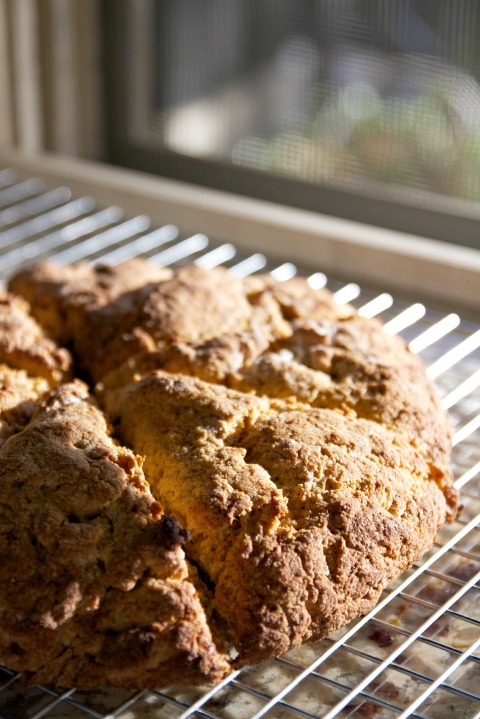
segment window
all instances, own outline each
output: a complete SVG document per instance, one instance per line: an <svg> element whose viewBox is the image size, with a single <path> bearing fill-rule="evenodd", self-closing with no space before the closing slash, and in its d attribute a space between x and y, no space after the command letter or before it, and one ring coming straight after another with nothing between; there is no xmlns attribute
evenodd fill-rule
<svg viewBox="0 0 480 719"><path fill-rule="evenodd" d="M105 28L107 33L110 159L114 162L193 182L445 240L480 247L480 8L474 0L121 0L106 3Z"/></svg>

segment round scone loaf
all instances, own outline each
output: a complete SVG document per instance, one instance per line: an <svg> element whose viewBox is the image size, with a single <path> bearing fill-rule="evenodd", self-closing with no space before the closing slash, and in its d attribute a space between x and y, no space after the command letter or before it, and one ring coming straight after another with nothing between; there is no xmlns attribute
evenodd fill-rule
<svg viewBox="0 0 480 719"><path fill-rule="evenodd" d="M451 426L419 359L410 352L402 340L384 333L380 322L362 317L350 306L337 306L328 290L313 290L303 278L279 283L263 275L238 280L223 269L207 271L191 266L171 273L139 260L111 268L80 264L65 268L43 263L15 277L10 288L28 300L37 319L49 334L72 351L77 370L92 383L117 439L141 458L149 491L184 537L182 550L190 584L196 588L197 655L176 653L170 668L170 682L201 676L212 682L230 667L255 662L280 654L308 640L322 638L375 605L383 589L431 547L442 524L455 518L459 506L449 467ZM152 681L164 681L164 674L143 673L135 686L152 686ZM75 676L59 669L51 680L68 685L75 683ZM111 515L111 532L125 522L124 509ZM119 587L115 600L119 623L126 612ZM118 676L105 670L98 682L120 684ZM70 644L79 657L83 649L73 638L64 640L66 653ZM47 630L60 637L63 615ZM16 572L11 563L1 576L4 583ZM142 556L142 542L136 540L131 556ZM196 673L182 674L181 663L196 667ZM0 661L6 661L4 639L0 639ZM20 442L29 428L5 443ZM209 660L202 666L200 658L207 645ZM14 644L17 628L9 628L10 643ZM98 631L94 621L90 626L92 643ZM22 671L23 654L13 667ZM79 570L72 559L72 581ZM24 471L25 484L35 481ZM76 602L86 601L80 589ZM149 557L153 551L146 536ZM61 422L71 422L63 412Z"/></svg>

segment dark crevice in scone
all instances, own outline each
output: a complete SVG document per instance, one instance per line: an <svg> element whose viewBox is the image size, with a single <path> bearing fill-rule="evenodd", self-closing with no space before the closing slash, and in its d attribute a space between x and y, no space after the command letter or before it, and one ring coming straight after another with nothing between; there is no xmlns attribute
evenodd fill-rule
<svg viewBox="0 0 480 719"><path fill-rule="evenodd" d="M193 683L216 681L228 671L227 657L215 645L200 598L182 549L186 534L151 496L139 459L128 450L115 445L109 437L105 419L90 399L86 387L79 382L60 386L41 404L27 428L7 440L0 451L0 502L2 507L0 542L0 663L27 674L31 681L89 688L108 686L135 688L162 686L176 676Z"/></svg>
<svg viewBox="0 0 480 719"><path fill-rule="evenodd" d="M201 564L193 559L190 553L187 548L186 552L189 562L195 569L197 571L198 577L203 584L203 585L209 593L212 599L214 598L216 585L212 578L208 574L205 568L201 566Z"/></svg>
<svg viewBox="0 0 480 719"><path fill-rule="evenodd" d="M217 647L221 647L226 656L228 656L230 663L237 657L238 653L235 644L235 638L224 617L220 614L215 597L216 593L216 585L204 566L192 555L188 542L184 547L186 561L189 567L189 576L190 580L196 588L198 593L199 599L205 613L206 620L213 640ZM234 596L230 600L235 601Z"/></svg>
<svg viewBox="0 0 480 719"><path fill-rule="evenodd" d="M87 373L121 440L145 458L145 474L166 515L162 547L184 539L185 569L216 640L234 644L239 653L237 664L250 663L277 655L309 639L319 639L373 606L384 587L433 545L439 526L455 517L459 503L449 467L451 427L419 360L408 351L401 339L385 335L379 322L359 317L351 306L338 307L328 291L313 291L302 278L280 283L262 275L239 280L221 269L208 272L190 266L172 274L138 260L109 270L81 264L66 269L42 264L14 279L11 287L32 301L37 317L54 336L73 346L77 362Z"/></svg>

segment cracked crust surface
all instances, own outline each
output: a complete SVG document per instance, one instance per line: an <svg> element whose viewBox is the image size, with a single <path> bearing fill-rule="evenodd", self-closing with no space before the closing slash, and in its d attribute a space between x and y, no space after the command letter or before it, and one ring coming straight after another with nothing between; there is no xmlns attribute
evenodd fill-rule
<svg viewBox="0 0 480 719"><path fill-rule="evenodd" d="M211 595L207 620L220 637L239 651L237 663L250 663L279 654L307 640L321 638L374 605L383 589L433 545L439 526L457 516L458 500L449 467L451 427L419 359L410 353L401 339L385 335L379 322L360 317L351 306L338 307L327 290L314 290L301 278L278 283L262 275L241 280L220 269L207 272L190 266L171 274L138 260L113 268L91 268L83 264L61 269L44 263L14 279L11 287L30 299L36 317L53 336L72 347L77 361L97 385L98 395L111 420L117 422L119 437L145 458L145 474L154 496L189 535L184 554L197 567L209 590L201 593L202 603Z"/></svg>
<svg viewBox="0 0 480 719"><path fill-rule="evenodd" d="M18 274L11 280L10 289L27 299L30 303L35 317L51 336L62 345L73 346L78 363L91 372L97 365L110 360L115 367L122 356L113 358L109 344L113 336L123 338L120 343L129 344L124 326L128 326L130 317L135 317L145 298L161 283L171 277L171 270L157 268L142 259L134 259L115 268L107 266L93 266L86 263L80 263L60 268L47 262L36 265L30 270ZM140 347L144 349L142 334L138 340Z"/></svg>
<svg viewBox="0 0 480 719"><path fill-rule="evenodd" d="M192 535L185 549L215 585L215 608L239 652L239 663L249 663L275 656L311 638L319 639L374 605L383 589L434 544L436 533L453 507L452 496L445 497L429 464L407 438L376 423L332 410L242 393L193 378L157 372L113 394L108 410L120 418L119 432L128 443L145 456L145 471L155 496L161 497L166 507Z"/></svg>
<svg viewBox="0 0 480 719"><path fill-rule="evenodd" d="M0 451L0 502L2 507L0 542L0 662L24 673L34 682L91 688L108 685L129 688L163 685L174 676L183 676L187 682L215 681L227 671L226 658L216 649L195 583L200 583L180 548L186 536L153 498L142 473L140 459L127 449L115 445L109 436L104 416L90 401L86 387L78 382L58 388L42 403L27 428L7 441Z"/></svg>

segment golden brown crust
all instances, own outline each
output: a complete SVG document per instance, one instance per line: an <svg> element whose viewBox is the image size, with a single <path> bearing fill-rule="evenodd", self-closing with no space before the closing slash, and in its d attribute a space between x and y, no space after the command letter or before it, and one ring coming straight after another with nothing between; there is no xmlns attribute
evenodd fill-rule
<svg viewBox="0 0 480 719"><path fill-rule="evenodd" d="M207 273L195 268L183 268L174 279L160 285L148 299L149 314L148 329L150 341L141 347L118 333L109 344L111 359L93 373L107 389L127 383L156 369L196 376L209 382L223 384L243 392L285 399L292 398L308 405L342 412L349 409L357 416L403 432L429 456L439 475L451 476L448 469L451 430L448 416L442 411L432 382L427 378L421 360L410 352L401 339L384 333L380 321L360 317L350 306L337 306L329 292L312 290L304 279L298 278L278 284L268 277L252 277L241 281L228 277L223 270ZM130 316L129 338L146 328L136 316L134 330ZM220 320L212 307L232 315ZM144 298L140 315L145 316L147 302ZM104 374L108 366L117 368ZM165 306L170 308L167 316L164 311Z"/></svg>
<svg viewBox="0 0 480 719"><path fill-rule="evenodd" d="M432 546L452 498L443 494L425 457L401 434L347 413L244 394L192 378L157 371L136 383L108 395L110 414L119 416L121 436L145 457L145 471L153 492L192 534L186 550L215 586L215 606L240 654L239 661L249 663L274 656L308 639L326 636L351 618L373 606L383 588Z"/></svg>
<svg viewBox="0 0 480 719"><path fill-rule="evenodd" d="M68 377L71 363L70 354L64 349L58 348L53 341L46 336L43 330L29 314L30 308L25 300L5 292L0 292L0 362L7 364L13 368L22 369L32 376L42 377L48 380L50 384L55 384Z"/></svg>
<svg viewBox="0 0 480 719"><path fill-rule="evenodd" d="M137 456L111 442L104 417L89 400L86 388L79 382L59 388L41 405L27 429L6 441L0 452L0 501L2 508L0 543L0 663L25 673L31 681L86 688L112 686L131 688L161 685L180 674L188 682L214 681L224 674L228 666L223 655L216 649L181 544L186 537L172 519L165 516L160 505L151 496Z"/></svg>
<svg viewBox="0 0 480 719"><path fill-rule="evenodd" d="M54 339L64 345L70 343L76 331L83 333L86 328L82 326L82 320L88 321L91 312L105 307L104 324L116 316L113 311L109 312L107 308L121 298L125 298L119 310L124 314L132 310L133 292L149 287L171 276L171 271L156 268L143 259L134 259L114 267L79 263L61 267L47 262L38 263L28 270L18 273L10 282L11 291L24 297L30 304L36 318Z"/></svg>
<svg viewBox="0 0 480 719"><path fill-rule="evenodd" d="M11 436L25 427L31 417L37 401L54 385L68 377L71 367L71 357L67 350L58 348L31 316L27 302L22 298L0 290L0 446Z"/></svg>
<svg viewBox="0 0 480 719"><path fill-rule="evenodd" d="M319 639L375 604L382 589L430 548L442 523L454 519L459 505L449 466L451 427L421 363L400 339L386 335L378 321L361 318L351 306L338 307L327 290L315 291L302 278L280 283L261 276L239 280L220 269L208 272L190 266L173 274L135 261L110 269L92 269L82 264L68 268L41 265L13 280L12 287L32 301L35 315L53 336L72 345L79 365L88 372L111 419L118 422L119 436L145 458L145 473L154 495L190 536L184 551L209 586L200 591L200 600L207 609L205 621L224 642L233 644L239 652L238 663L248 663L277 655L311 638ZM179 676L182 659L171 667L173 679ZM121 604L117 620L131 611ZM190 580L201 587L191 566ZM143 675L144 686L152 685L148 673Z"/></svg>
<svg viewBox="0 0 480 719"><path fill-rule="evenodd" d="M12 369L6 365L0 363L0 447L11 436L25 427L34 412L37 400L50 389L47 381L42 378L31 378L22 370Z"/></svg>
<svg viewBox="0 0 480 719"><path fill-rule="evenodd" d="M172 276L170 270L159 270L140 260L134 260L114 268L101 267L93 268L83 263L62 269L46 262L13 278L10 288L30 300L35 317L62 344L72 344L78 359L96 382L128 359L147 352L181 343L202 343L218 337L254 332L256 328L263 334L272 326L284 325L278 306L265 292L259 305L254 307L246 293L246 285L222 269L206 272L194 266L185 267Z"/></svg>

